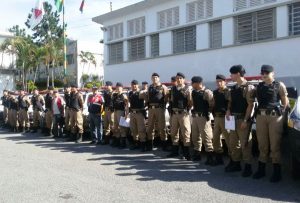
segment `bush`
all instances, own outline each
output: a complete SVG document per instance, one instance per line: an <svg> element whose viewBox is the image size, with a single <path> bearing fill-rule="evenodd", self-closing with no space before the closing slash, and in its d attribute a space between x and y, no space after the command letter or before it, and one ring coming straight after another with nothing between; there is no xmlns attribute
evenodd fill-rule
<svg viewBox="0 0 300 203"><path fill-rule="evenodd" d="M34 81L31 80L27 81L27 84L28 92L31 92L36 88L38 87L32 82Z"/></svg>

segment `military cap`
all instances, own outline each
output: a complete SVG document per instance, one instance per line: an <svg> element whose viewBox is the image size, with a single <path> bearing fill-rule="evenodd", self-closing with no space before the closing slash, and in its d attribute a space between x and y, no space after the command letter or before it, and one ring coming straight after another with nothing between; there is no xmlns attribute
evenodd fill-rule
<svg viewBox="0 0 300 203"><path fill-rule="evenodd" d="M225 81L226 79L227 78L223 75L220 74L216 75L216 79L219 79Z"/></svg>
<svg viewBox="0 0 300 203"><path fill-rule="evenodd" d="M261 73L267 72L268 73L275 71L274 70L273 66L269 65L262 65L261 69Z"/></svg>
<svg viewBox="0 0 300 203"><path fill-rule="evenodd" d="M77 85L76 84L72 84L71 87L73 88L77 88Z"/></svg>
<svg viewBox="0 0 300 203"><path fill-rule="evenodd" d="M113 86L113 83L110 81L106 81L105 85L106 83L106 86Z"/></svg>
<svg viewBox="0 0 300 203"><path fill-rule="evenodd" d="M176 76L172 76L171 79L172 82L175 82L176 80Z"/></svg>
<svg viewBox="0 0 300 203"><path fill-rule="evenodd" d="M54 88L52 86L48 86L48 90L53 90Z"/></svg>
<svg viewBox="0 0 300 203"><path fill-rule="evenodd" d="M202 83L203 82L203 78L199 76L196 76L192 77L191 81L192 79L192 83Z"/></svg>
<svg viewBox="0 0 300 203"><path fill-rule="evenodd" d="M154 73L153 72L152 77L155 76L160 77L158 73Z"/></svg>
<svg viewBox="0 0 300 203"><path fill-rule="evenodd" d="M242 75L244 75L246 72L242 65L235 65L230 68L230 72L231 74L235 74L240 73Z"/></svg>
<svg viewBox="0 0 300 203"><path fill-rule="evenodd" d="M118 87L123 87L123 84L119 82L117 82L116 85Z"/></svg>
<svg viewBox="0 0 300 203"><path fill-rule="evenodd" d="M145 84L149 84L147 83L149 82L145 81L141 83L144 85Z"/></svg>
<svg viewBox="0 0 300 203"><path fill-rule="evenodd" d="M185 78L185 75L183 73L179 72L176 74L176 77L180 77Z"/></svg>
<svg viewBox="0 0 300 203"><path fill-rule="evenodd" d="M131 84L136 85L140 84L139 83L137 80L133 80L132 79Z"/></svg>

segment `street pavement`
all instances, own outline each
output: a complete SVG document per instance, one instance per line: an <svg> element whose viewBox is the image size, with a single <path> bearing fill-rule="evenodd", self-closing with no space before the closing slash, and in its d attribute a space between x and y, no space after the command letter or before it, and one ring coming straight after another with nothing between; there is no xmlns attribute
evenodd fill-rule
<svg viewBox="0 0 300 203"><path fill-rule="evenodd" d="M55 139L44 137L40 134L20 134L8 133L0 129L0 202L111 202L126 202L130 203L141 202L223 202L270 202L274 201L287 202L300 202L300 183L291 179L288 169L284 167L283 182L275 184L269 182L269 176L259 181L251 178L241 178L240 173L224 174L224 167L208 167L202 164L176 159L164 159L167 153L157 150L152 153L140 153L136 151L121 150L105 146L98 146L90 145L86 142L79 144L66 142L62 139Z"/></svg>

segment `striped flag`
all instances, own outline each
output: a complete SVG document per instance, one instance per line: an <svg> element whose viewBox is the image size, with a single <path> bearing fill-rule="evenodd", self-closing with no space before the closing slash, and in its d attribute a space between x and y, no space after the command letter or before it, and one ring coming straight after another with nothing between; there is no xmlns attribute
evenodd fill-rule
<svg viewBox="0 0 300 203"><path fill-rule="evenodd" d="M58 12L61 12L63 7L64 0L54 0L56 8L57 8Z"/></svg>
<svg viewBox="0 0 300 203"><path fill-rule="evenodd" d="M86 0L82 0L81 4L79 9L81 13L83 13L83 9L85 1Z"/></svg>

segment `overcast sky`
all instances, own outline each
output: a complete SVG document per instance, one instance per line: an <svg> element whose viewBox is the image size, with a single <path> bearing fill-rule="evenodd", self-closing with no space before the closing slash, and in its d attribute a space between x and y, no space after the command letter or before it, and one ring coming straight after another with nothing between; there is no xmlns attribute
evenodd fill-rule
<svg viewBox="0 0 300 203"><path fill-rule="evenodd" d="M103 37L100 29L100 25L95 23L91 21L91 18L108 12L110 11L110 0L85 0L85 5L84 10L82 15L79 9L82 0L65 0L66 15L66 19L68 26L67 33L69 38L75 39L77 40L98 43ZM24 28L26 27L24 23L25 22L30 11L35 6L36 0L5 0L1 1L0 24L0 31L7 31L7 29L17 24ZM111 0L114 10L115 10L138 2L142 0ZM54 0L46 0L53 4Z"/></svg>

